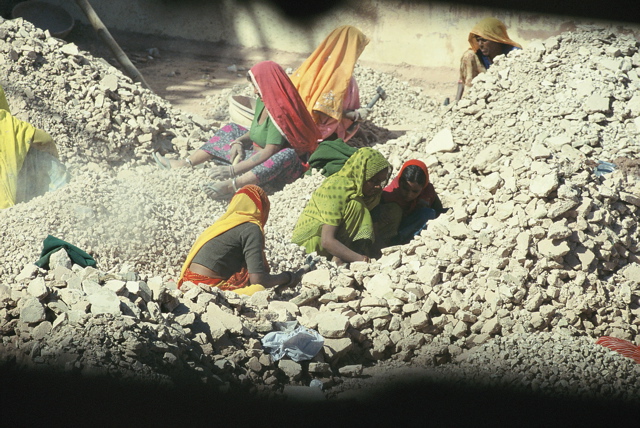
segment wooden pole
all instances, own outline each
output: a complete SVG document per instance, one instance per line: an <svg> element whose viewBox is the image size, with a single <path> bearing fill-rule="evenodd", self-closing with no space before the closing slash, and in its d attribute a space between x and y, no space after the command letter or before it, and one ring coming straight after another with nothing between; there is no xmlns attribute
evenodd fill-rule
<svg viewBox="0 0 640 428"><path fill-rule="evenodd" d="M125 71L133 80L141 83L144 88L151 89L144 78L134 65L131 62L125 53L120 47L111 35L106 27L90 4L88 0L75 0L78 5L83 11L87 17L90 23L98 34L101 39L105 42L115 56L117 60L125 70Z"/></svg>

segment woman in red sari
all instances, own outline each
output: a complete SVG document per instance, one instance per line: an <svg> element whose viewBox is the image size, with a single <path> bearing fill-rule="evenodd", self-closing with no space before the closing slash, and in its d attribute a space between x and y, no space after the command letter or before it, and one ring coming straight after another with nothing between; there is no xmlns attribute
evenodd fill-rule
<svg viewBox="0 0 640 428"><path fill-rule="evenodd" d="M421 161L414 159L404 163L398 174L394 179L384 190L382 194L382 202L373 213L376 232L376 240L382 248L389 245L395 245L407 243L424 228L428 220L436 218L440 213L444 211L440 200L429 180L428 170L425 164Z"/></svg>
<svg viewBox="0 0 640 428"><path fill-rule="evenodd" d="M259 186L247 185L240 189L231 200L226 213L202 233L196 240L183 265L178 283L178 289L187 281L197 284L204 284L241 294L249 295L279 285L293 285L299 282L304 271L282 273L274 275L269 273L269 267L264 254L264 227L268 218L270 203L266 193Z"/></svg>
<svg viewBox="0 0 640 428"><path fill-rule="evenodd" d="M211 140L185 159L179 160L171 160L154 154L157 163L165 169L194 166L213 159L219 166L213 167L211 176L216 182L202 185L205 192L213 199L226 199L241 187L250 184L255 184L263 187L268 184L280 186L293 182L308 169L307 158L316 148L321 137L320 133L293 84L283 69L273 61L265 61L255 65L248 73L248 79L253 85L257 96L255 114L250 129L231 123L221 128Z"/></svg>

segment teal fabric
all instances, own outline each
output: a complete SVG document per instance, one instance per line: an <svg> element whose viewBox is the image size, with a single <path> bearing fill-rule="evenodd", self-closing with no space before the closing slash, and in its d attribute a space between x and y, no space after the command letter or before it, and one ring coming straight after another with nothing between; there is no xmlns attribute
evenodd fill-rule
<svg viewBox="0 0 640 428"><path fill-rule="evenodd" d="M51 255L61 248L65 249L69 257L74 263L79 265L82 267L95 266L96 262L94 258L84 251L73 245L63 240L56 238L51 235L48 235L43 242L43 249L39 260L35 264L44 269L49 269L49 260Z"/></svg>
<svg viewBox="0 0 640 428"><path fill-rule="evenodd" d="M329 141L323 141L319 143L318 147L310 157L309 162L311 168L318 169L324 176L328 177L339 171L350 157L357 151L357 148L349 146L341 139Z"/></svg>

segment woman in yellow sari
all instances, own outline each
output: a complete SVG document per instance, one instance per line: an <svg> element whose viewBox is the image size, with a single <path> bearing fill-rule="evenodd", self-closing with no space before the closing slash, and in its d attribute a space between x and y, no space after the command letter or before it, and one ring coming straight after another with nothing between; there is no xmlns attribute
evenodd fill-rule
<svg viewBox="0 0 640 428"><path fill-rule="evenodd" d="M292 235L292 242L305 247L307 253L315 252L326 257L334 257L334 261L339 264L357 261L368 261L372 253L372 244L375 240L373 224L370 211L380 203L381 195L389 176L390 165L379 151L366 147L357 150L347 161L341 170L327 178L314 192L299 218Z"/></svg>
<svg viewBox="0 0 640 428"><path fill-rule="evenodd" d="M48 133L12 116L2 88L0 86L0 209L8 208L20 202L24 202L34 197L63 186L69 180L65 167L58 160L58 152L52 138Z"/></svg>
<svg viewBox="0 0 640 428"><path fill-rule="evenodd" d="M316 49L291 76L291 80L299 93L312 116L322 135L322 140L339 138L348 141L358 130L360 122L366 119L369 112L367 108L361 107L357 82L352 76L356 62L370 40L358 29L349 25L336 28L324 39Z"/></svg>
<svg viewBox="0 0 640 428"><path fill-rule="evenodd" d="M266 193L257 185L247 185L238 190L231 200L226 213L215 222L198 237L182 267L178 288L187 281L199 284L205 284L241 294L248 295L279 285L295 285L304 273L301 269L296 273L287 271L276 275L269 274L269 267L264 254L264 227L268 218L270 203Z"/></svg>
<svg viewBox="0 0 640 428"><path fill-rule="evenodd" d="M501 54L506 55L514 49L522 49L521 45L510 39L507 33L505 24L496 18L488 17L478 22L469 34L468 40L471 47L463 55L461 59L460 72L460 78L458 82L458 90L456 96L456 100L460 100L466 87L471 87L473 78L479 74L485 72L491 65L495 57Z"/></svg>

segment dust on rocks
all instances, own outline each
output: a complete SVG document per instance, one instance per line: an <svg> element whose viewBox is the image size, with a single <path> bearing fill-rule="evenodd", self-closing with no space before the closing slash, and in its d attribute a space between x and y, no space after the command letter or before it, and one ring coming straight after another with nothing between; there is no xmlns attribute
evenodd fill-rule
<svg viewBox="0 0 640 428"><path fill-rule="evenodd" d="M16 115L51 133L74 177L67 187L0 212L3 227L0 260L0 356L28 368L46 367L70 373L144 379L165 385L189 381L270 396L318 381L330 399L351 388L362 374L381 376L387 366L427 368L431 379L515 387L550 395L581 396L639 401L638 365L593 343L602 334L635 340L640 322L640 231L640 183L638 179L640 58L636 39L589 26L535 43L498 59L488 72L480 75L460 103L444 106L396 78L361 65L355 70L364 103L381 87L396 95L378 103L356 144L373 146L389 158L396 174L405 159L420 158L428 164L432 181L448 210L408 245L386 248L381 260L338 268L325 259L293 289L264 291L249 297L188 283L178 290L174 281L193 240L225 210L224 203L206 200L197 185L207 181L207 167L164 172L153 165L149 156L154 149L179 155L199 147L225 120L228 95L249 93L243 84L206 100L211 112L206 118L183 113L100 60L17 19L0 23L1 80ZM322 176L314 172L281 189L272 189L270 221L266 229L267 256L275 273L302 265L304 251L289 241L295 222ZM264 335L291 320L325 335L324 349L310 361L273 360L259 342ZM97 267L80 268L59 253L48 271L35 267L44 237L50 234L72 243L96 257ZM610 160L621 167L600 177L593 173L593 162ZM410 127L406 132L391 131L391 127Z"/></svg>

